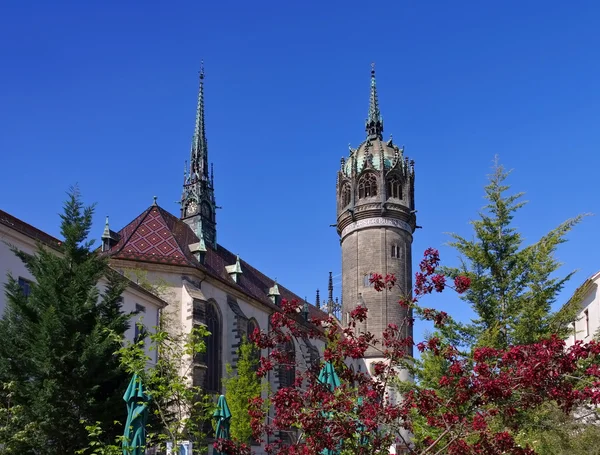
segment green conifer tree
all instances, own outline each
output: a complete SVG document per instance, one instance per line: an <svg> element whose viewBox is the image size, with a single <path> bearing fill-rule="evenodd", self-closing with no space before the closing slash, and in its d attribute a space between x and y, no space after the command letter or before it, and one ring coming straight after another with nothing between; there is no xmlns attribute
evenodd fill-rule
<svg viewBox="0 0 600 455"><path fill-rule="evenodd" d="M232 437L241 442L248 442L253 434L250 425L251 418L248 412L249 406L249 400L260 396L262 388L260 379L255 372L258 370L259 356L256 346L245 340L241 343L238 353L238 359L235 371L230 364L226 365L228 376L223 381L226 392L226 398L232 414L231 425L230 429Z"/></svg>
<svg viewBox="0 0 600 455"><path fill-rule="evenodd" d="M471 279L471 288L460 297L470 305L476 317L470 323L462 324L452 321L434 334L444 343L458 344L467 352L478 346L504 348L510 345L529 344L554 334L564 338L568 335L579 309L577 300L555 312L552 308L565 284L572 276L574 271L560 277L557 272L561 265L555 256L558 246L566 241L566 235L582 220L584 214L567 220L534 243L526 246L513 221L515 214L526 204L522 199L523 193L508 195L510 187L505 183L509 173L496 161L485 190L485 197L488 203L477 219L471 222L474 232L471 240L456 234L451 234L453 240L450 244L459 252L461 263L459 267L443 269L448 276L468 275ZM574 415L563 415L554 403L549 403L544 410L517 416L523 428L518 440L537 449L537 453L548 455L593 453L585 443L592 436L600 435L600 428L595 423L591 425ZM442 360L426 354L421 360L415 374L419 382L434 388L442 375L448 374L447 367ZM417 433L417 437L432 436L425 423ZM498 425L510 426L510 422L498 422Z"/></svg>
<svg viewBox="0 0 600 455"><path fill-rule="evenodd" d="M575 316L573 307L568 314L552 311L552 307L565 284L572 276L574 272L558 278L555 274L561 265L555 257L556 248L566 241L566 235L583 219L582 214L564 222L533 244L524 247L523 238L513 223L514 214L526 204L521 200L523 193L507 195L509 188L505 181L509 174L497 161L484 191L488 203L480 214L480 218L471 222L475 236L470 240L457 234L450 234L454 240L450 243L461 255L461 266L454 268L448 268L444 271L452 277L467 274L471 279L471 288L460 298L470 304L476 316L472 323L463 325L455 332L454 337L468 347L481 346L504 347L508 345L532 343L551 334L566 335L569 329L568 325Z"/></svg>
<svg viewBox="0 0 600 455"><path fill-rule="evenodd" d="M0 321L0 383L9 385L9 393L0 394L6 416L18 409L18 419L7 419L14 428L0 433L3 453L19 453L70 454L87 445L87 432L81 420L101 423L107 440L111 441L123 430L113 422L124 419L125 408L122 397L129 378L120 366L118 357L114 355L121 345L110 333L124 334L128 326L128 316L123 314L119 298L125 286L124 280L109 269L107 261L91 250L93 242L87 241L92 223L93 207L83 207L79 191L75 188L70 191L61 216L61 233L64 239L59 253L39 244L36 253L31 255L17 249L12 250L23 262L34 278L29 296L24 295L16 279L10 275L5 290L8 302L5 313ZM109 284L101 293L98 284L103 277Z"/></svg>

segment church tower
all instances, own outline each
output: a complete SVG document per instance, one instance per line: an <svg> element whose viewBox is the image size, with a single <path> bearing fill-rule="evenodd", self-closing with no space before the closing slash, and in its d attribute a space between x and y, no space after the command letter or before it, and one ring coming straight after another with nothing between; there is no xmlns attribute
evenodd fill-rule
<svg viewBox="0 0 600 455"><path fill-rule="evenodd" d="M369 109L366 124L366 140L355 149L350 147L348 158L342 158L337 178L337 231L340 237L342 252L342 323L346 324L349 313L359 305L368 307L368 318L362 328L380 337L383 330L392 322L400 327L407 313L398 303L401 297L411 292L412 280L412 256L411 247L416 224L414 197L414 163L404 156L404 147L398 147L391 139L383 141L383 120L379 107L374 66L372 64ZM390 291L377 292L369 282L372 273L393 274L397 277L397 286ZM378 357L378 353L367 351L367 366ZM412 327L407 327L406 335L412 335Z"/></svg>
<svg viewBox="0 0 600 455"><path fill-rule="evenodd" d="M216 249L216 206L214 194L214 177L211 166L210 177L208 166L208 151L205 126L204 91L204 68L202 64L199 74L199 88L194 135L192 141L190 163L184 167L184 181L181 202L181 219L186 222L203 242Z"/></svg>

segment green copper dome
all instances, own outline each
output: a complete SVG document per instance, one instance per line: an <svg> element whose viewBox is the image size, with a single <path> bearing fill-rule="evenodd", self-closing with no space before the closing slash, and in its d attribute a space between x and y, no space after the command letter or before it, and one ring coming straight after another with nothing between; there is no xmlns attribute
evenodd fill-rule
<svg viewBox="0 0 600 455"><path fill-rule="evenodd" d="M352 175L352 170L355 165L357 174L361 172L365 168L369 167L375 170L381 170L383 161L383 169L388 170L392 168L398 160L403 160L403 150L392 143L391 139L387 142L375 137L374 139L369 139L361 144L356 150L351 150L350 154L343 167L342 173L349 177Z"/></svg>

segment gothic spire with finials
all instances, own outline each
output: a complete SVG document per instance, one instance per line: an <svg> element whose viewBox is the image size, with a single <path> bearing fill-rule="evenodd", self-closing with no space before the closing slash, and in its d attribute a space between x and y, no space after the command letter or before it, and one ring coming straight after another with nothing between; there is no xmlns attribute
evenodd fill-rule
<svg viewBox="0 0 600 455"><path fill-rule="evenodd" d="M370 95L369 112L366 124L366 131L369 139L375 139L377 138L382 139L383 127L383 119L379 108L375 74L375 64L371 63L371 74Z"/></svg>
<svg viewBox="0 0 600 455"><path fill-rule="evenodd" d="M203 62L199 74L199 85L194 134L192 142L189 172L184 171L184 183L181 204L181 217L194 231L199 238L203 238L207 244L216 249L216 221L215 216L216 206L214 194L214 183L212 175L209 176L208 153L205 125L204 84L205 76Z"/></svg>
<svg viewBox="0 0 600 455"><path fill-rule="evenodd" d="M199 178L208 180L209 175L208 170L208 156L204 115L204 66L202 61L199 76L199 88L196 115L195 127L192 145L190 163L190 173L193 175L198 175Z"/></svg>

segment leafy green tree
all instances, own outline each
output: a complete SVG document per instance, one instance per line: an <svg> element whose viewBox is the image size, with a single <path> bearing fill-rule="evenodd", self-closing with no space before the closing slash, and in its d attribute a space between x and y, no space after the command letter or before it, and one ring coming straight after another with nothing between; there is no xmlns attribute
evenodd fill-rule
<svg viewBox="0 0 600 455"><path fill-rule="evenodd" d="M568 313L552 311L552 307L565 284L573 276L573 271L559 278L556 274L561 265L555 257L556 248L566 241L566 235L582 220L583 214L567 220L545 235L534 244L524 246L523 238L512 221L516 213L526 203L521 200L523 193L505 194L510 188L505 182L509 174L497 161L485 189L485 197L488 203L480 214L480 218L471 222L475 234L471 240L456 234L450 234L454 240L450 243L461 255L461 266L453 268L446 268L444 272L453 277L466 274L471 280L471 288L460 297L470 305L477 316L471 323L463 325L452 334L445 333L468 347L479 346L504 347L508 345L527 344L537 341L554 333L564 337L568 334L569 324L574 320L576 308L571 306Z"/></svg>
<svg viewBox="0 0 600 455"><path fill-rule="evenodd" d="M241 442L248 442L252 437L251 418L249 412L249 401L260 396L262 390L261 381L257 374L259 359L258 348L253 344L244 339L239 348L237 365L235 370L229 363L226 366L228 377L222 380L226 391L225 395L232 414L230 430L232 437Z"/></svg>
<svg viewBox="0 0 600 455"><path fill-rule="evenodd" d="M210 422L215 405L210 396L204 393L201 387L194 384L193 378L198 364L206 347L204 339L210 334L204 325L199 325L193 328L191 332L187 332L177 325L169 314L162 314L159 326L147 331L147 338L125 343L117 352L122 365L130 375L137 373L141 378L146 391L152 398L149 404L150 415L147 432L147 446L164 450L168 441L173 442L174 447L184 440L194 441L194 453L204 453L206 449L205 439L211 427Z"/></svg>
<svg viewBox="0 0 600 455"><path fill-rule="evenodd" d="M122 395L129 378L114 354L121 342L108 335L107 330L122 337L128 327L128 316L122 312L119 298L125 287L124 280L110 269L106 260L91 251L93 241L87 241L92 223L93 206L84 208L78 189L70 190L61 218L61 233L64 239L58 253L39 244L34 254L28 254L15 248L13 252L21 259L34 278L29 295L23 293L17 280L9 275L6 287L7 308L0 322L0 375L2 408L10 423L10 431L0 431L0 443L4 453L31 453L58 454L73 453L86 444L87 432L80 423L82 419L100 423L105 430L104 438L111 441L123 429L113 422L124 414ZM109 283L101 293L98 284L103 277Z"/></svg>

